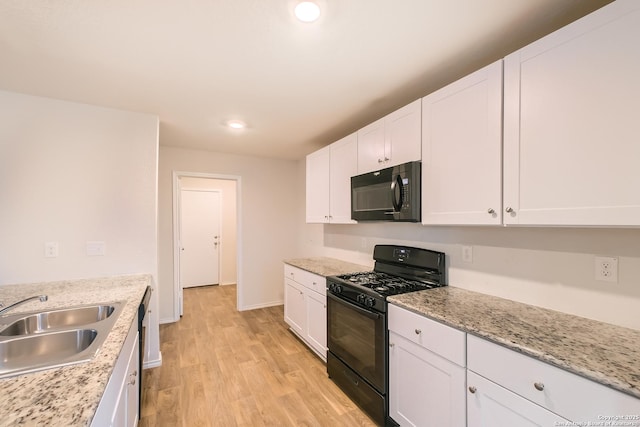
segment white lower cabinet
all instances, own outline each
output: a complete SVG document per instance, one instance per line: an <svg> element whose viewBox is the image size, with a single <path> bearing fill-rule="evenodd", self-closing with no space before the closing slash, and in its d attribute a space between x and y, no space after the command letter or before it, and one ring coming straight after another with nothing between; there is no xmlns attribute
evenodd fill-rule
<svg viewBox="0 0 640 427"><path fill-rule="evenodd" d="M468 371L467 384L468 388L467 401L469 426L555 426L554 422L570 420L572 424L563 425L604 425L605 417L640 414L640 400L564 370L477 337L468 334L467 339L467 365Z"/></svg>
<svg viewBox="0 0 640 427"><path fill-rule="evenodd" d="M466 333L394 305L388 306L389 352L389 416L402 426L439 427L546 427L576 425L617 425L610 422L615 417L625 416L637 424L640 413L640 400L624 393L483 339Z"/></svg>
<svg viewBox="0 0 640 427"><path fill-rule="evenodd" d="M454 427L464 427L466 422L465 397L465 361L464 333L393 305L389 305L388 315L389 333L389 416L402 426L437 427L445 426Z"/></svg>
<svg viewBox="0 0 640 427"><path fill-rule="evenodd" d="M567 420L480 376L471 371L467 371L467 381L469 393L467 397L467 426L472 427L529 427L538 426L542 427L551 426L569 425Z"/></svg>
<svg viewBox="0 0 640 427"><path fill-rule="evenodd" d="M133 321L122 349L119 355L110 378L91 425L93 427L132 427L137 425L139 409L139 383L140 379L139 364L139 345L137 325L137 321Z"/></svg>
<svg viewBox="0 0 640 427"><path fill-rule="evenodd" d="M285 278L284 305L284 311L285 321L293 331L300 335L304 335L305 325L306 325L304 288L305 287L288 278Z"/></svg>
<svg viewBox="0 0 640 427"><path fill-rule="evenodd" d="M285 264L285 294L284 315L285 321L296 334L316 353L325 361L327 352L326 321L326 279L322 276Z"/></svg>

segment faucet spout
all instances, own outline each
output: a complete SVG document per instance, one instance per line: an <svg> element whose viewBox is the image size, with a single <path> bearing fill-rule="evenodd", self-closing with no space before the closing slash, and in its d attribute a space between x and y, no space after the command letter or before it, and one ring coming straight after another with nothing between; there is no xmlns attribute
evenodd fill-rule
<svg viewBox="0 0 640 427"><path fill-rule="evenodd" d="M46 295L40 295L38 296L34 296L27 298L24 299L14 303L0 309L0 314L2 314L6 312L15 307L33 300L38 299L42 302L44 302L48 300L48 296ZM0 303L0 307L2 307L2 303Z"/></svg>

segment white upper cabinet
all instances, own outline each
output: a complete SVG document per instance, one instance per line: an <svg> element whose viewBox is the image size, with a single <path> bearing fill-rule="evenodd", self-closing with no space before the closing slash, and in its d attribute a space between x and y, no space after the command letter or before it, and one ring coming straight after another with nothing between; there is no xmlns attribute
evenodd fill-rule
<svg viewBox="0 0 640 427"><path fill-rule="evenodd" d="M504 223L526 225L622 226L640 226L640 77L640 2L633 0L618 0L506 57L504 64Z"/></svg>
<svg viewBox="0 0 640 427"><path fill-rule="evenodd" d="M417 100L397 110L361 129L357 133L358 144L357 165L357 173L361 174L393 166L412 161L421 160L421 101Z"/></svg>
<svg viewBox="0 0 640 427"><path fill-rule="evenodd" d="M350 178L357 174L357 135L354 133L326 147L308 155L306 159L306 223L355 223L351 218Z"/></svg>
<svg viewBox="0 0 640 427"><path fill-rule="evenodd" d="M357 134L354 133L330 145L330 174L329 178L330 196L330 223L357 223L351 219L351 177L357 175L357 155L358 151L357 138Z"/></svg>
<svg viewBox="0 0 640 427"><path fill-rule="evenodd" d="M461 79L423 98L422 103L422 224L460 224L501 225L502 218L502 59Z"/></svg>
<svg viewBox="0 0 640 427"><path fill-rule="evenodd" d="M330 166L330 150L328 146L310 154L306 158L306 223L322 223L329 222Z"/></svg>

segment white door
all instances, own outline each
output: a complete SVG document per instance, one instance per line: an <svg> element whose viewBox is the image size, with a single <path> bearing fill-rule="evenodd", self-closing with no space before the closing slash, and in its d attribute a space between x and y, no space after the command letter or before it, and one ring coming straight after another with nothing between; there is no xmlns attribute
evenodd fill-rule
<svg viewBox="0 0 640 427"><path fill-rule="evenodd" d="M180 282L182 288L218 284L219 280L220 227L220 193L215 191L181 189L180 227Z"/></svg>

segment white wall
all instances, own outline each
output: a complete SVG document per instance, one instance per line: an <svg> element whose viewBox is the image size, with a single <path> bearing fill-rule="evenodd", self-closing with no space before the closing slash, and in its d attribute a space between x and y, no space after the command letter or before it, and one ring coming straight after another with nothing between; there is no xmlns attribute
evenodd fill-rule
<svg viewBox="0 0 640 427"><path fill-rule="evenodd" d="M304 224L304 199L298 213L300 256L329 256L369 266L373 265L372 255L374 244L402 244L446 252L450 285L636 329L640 329L640 317L637 310L640 305L640 229L525 228L485 227L429 227L416 224L390 223L373 223L350 225ZM598 282L594 278L595 255L619 257L619 283ZM462 262L462 245L471 245L473 249L473 264ZM301 180L304 176L304 160L297 171ZM297 190L305 192L303 186Z"/></svg>
<svg viewBox="0 0 640 427"><path fill-rule="evenodd" d="M220 262L220 284L224 285L237 283L237 267L236 263L237 255L237 220L236 197L236 182L232 180L204 178L182 177L181 182L182 188L199 189L210 189L219 190L221 195L221 222L220 239L221 243Z"/></svg>
<svg viewBox="0 0 640 427"><path fill-rule="evenodd" d="M177 315L174 311L173 255L172 180L173 171L241 176L241 186L238 190L241 210L240 214L238 246L240 253L238 268L239 309L244 310L283 303L283 259L294 257L298 255L295 230L296 215L301 195L295 193L298 163L293 161L277 160L163 146L160 150L159 165L159 266L160 312L162 322L177 321Z"/></svg>
<svg viewBox="0 0 640 427"><path fill-rule="evenodd" d="M154 116L0 91L0 284L50 281L138 273L151 273L157 280L157 229L156 225L158 130L158 119ZM152 314L149 341L153 360L159 359L158 316ZM86 241L105 241L107 253L103 256L87 256L85 251ZM59 242L59 257L44 258L44 244L48 241Z"/></svg>

